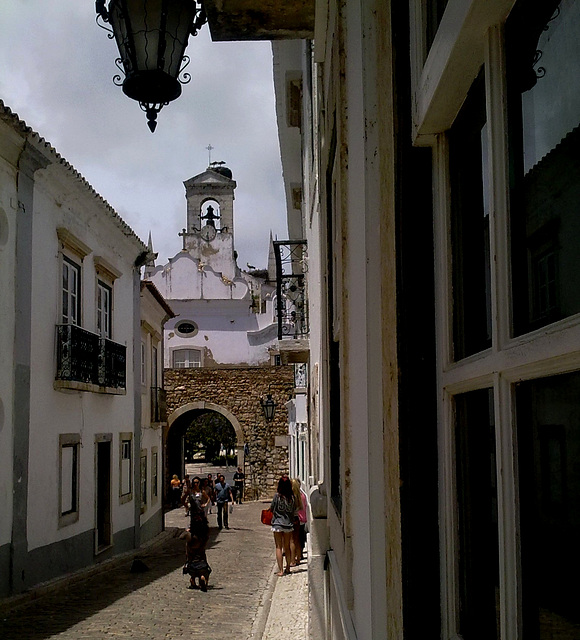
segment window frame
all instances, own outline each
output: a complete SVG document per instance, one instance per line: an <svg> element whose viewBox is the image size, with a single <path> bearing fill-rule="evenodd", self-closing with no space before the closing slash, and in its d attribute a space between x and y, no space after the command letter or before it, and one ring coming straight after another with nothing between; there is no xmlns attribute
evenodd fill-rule
<svg viewBox="0 0 580 640"><path fill-rule="evenodd" d="M197 323L192 320L186 319L182 319L175 323L174 329L175 333L180 337L185 338L190 338L194 337L198 334L199 330ZM182 332L180 328L184 325L191 325L193 328L193 330L188 332Z"/></svg>
<svg viewBox="0 0 580 640"><path fill-rule="evenodd" d="M58 504L59 513L58 522L58 527L60 528L71 525L79 520L80 496L80 451L81 439L80 434L77 433L59 434L59 476L58 489L59 493ZM71 504L71 508L63 512L63 492L65 480L64 476L63 457L64 449L72 448L72 463L70 483L71 494L70 498Z"/></svg>
<svg viewBox="0 0 580 640"><path fill-rule="evenodd" d="M60 322L63 324L70 324L76 326L82 327L82 266L67 254L63 252L61 264L61 285ZM69 281L68 288L65 288L65 271L76 275L76 291L72 294ZM65 311L64 307L65 295L67 302L67 306L69 313L65 317ZM75 309L75 317L71 319L70 309ZM67 280L70 280L70 274Z"/></svg>
<svg viewBox="0 0 580 640"><path fill-rule="evenodd" d="M112 340L113 318L113 285L106 282L98 277L96 289L96 331L100 337Z"/></svg>
<svg viewBox="0 0 580 640"><path fill-rule="evenodd" d="M151 495L151 505L155 504L159 498L159 456L158 447L155 446L151 448L151 481L150 485Z"/></svg>
<svg viewBox="0 0 580 640"><path fill-rule="evenodd" d="M145 339L141 338L141 356L140 369L141 385L146 387L147 383L146 373L147 369L147 358L146 360L147 347Z"/></svg>
<svg viewBox="0 0 580 640"><path fill-rule="evenodd" d="M83 318L84 292L84 275L83 271L84 263L84 258L92 252L92 249L65 227L57 227L56 230L59 252L58 256L59 260L59 271L60 281L59 285L58 316L60 324L73 324L80 327L84 327ZM76 304L76 322L69 322L64 320L63 298L64 290L64 275L65 263L73 267L77 272L77 286L78 290Z"/></svg>
<svg viewBox="0 0 580 640"><path fill-rule="evenodd" d="M440 51L431 52L413 89L415 93L415 144L432 146L433 157L437 362L437 416L439 440L439 470L442 639L457 638L459 632L457 510L456 476L454 462L455 395L485 388L493 389L496 448L497 455L498 537L501 551L499 568L500 632L502 638L520 638L522 626L522 582L519 549L519 502L517 478L517 452L515 448L515 386L518 382L580 370L580 314L565 318L542 328L512 338L511 275L509 236L509 197L508 114L504 23L513 2L491 8L480 0L473 3L473 14L486 17L479 22L483 35L482 57L474 61L476 45L468 36L472 27L470 20L454 34L445 14L440 27L451 39L447 56ZM490 161L488 173L490 217L491 282L492 340L491 348L453 362L451 242L450 178L448 160L449 149L445 131L452 123L472 81L481 64L485 64L486 104ZM471 59L458 70L453 97L445 104L440 100L453 78L445 77L444 70L451 60L462 54ZM460 3L456 0L449 0L448 11L456 13ZM424 83L428 76L431 84L428 88ZM481 26L486 22L490 25L487 30ZM439 47L437 34L434 49Z"/></svg>
<svg viewBox="0 0 580 640"><path fill-rule="evenodd" d="M120 505L129 502L133 499L133 461L134 457L133 448L133 433L129 432L123 432L119 434L119 497Z"/></svg>
<svg viewBox="0 0 580 640"><path fill-rule="evenodd" d="M148 454L147 449L141 449L140 456L140 510L141 514L146 513L148 506L148 489L149 485L148 480Z"/></svg>
<svg viewBox="0 0 580 640"><path fill-rule="evenodd" d="M203 368L203 350L200 348L186 347L188 348L177 347L172 350L171 354L172 362L172 368L180 369L197 368ZM199 364L189 364L189 366L176 366L176 355L183 352L195 352L199 353L199 361L195 360L191 360L187 359L183 361L184 363L199 362Z"/></svg>

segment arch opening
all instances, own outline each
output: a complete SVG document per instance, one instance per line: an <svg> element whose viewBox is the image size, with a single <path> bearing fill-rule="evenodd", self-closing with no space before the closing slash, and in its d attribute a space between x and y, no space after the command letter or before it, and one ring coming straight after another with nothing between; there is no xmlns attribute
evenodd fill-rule
<svg viewBox="0 0 580 640"><path fill-rule="evenodd" d="M169 416L165 450L165 490L166 502L170 501L170 481L174 473L183 479L186 463L203 461L209 465L221 466L227 464L244 466L244 439L241 427L235 416L220 406L204 402L195 402L182 407Z"/></svg>

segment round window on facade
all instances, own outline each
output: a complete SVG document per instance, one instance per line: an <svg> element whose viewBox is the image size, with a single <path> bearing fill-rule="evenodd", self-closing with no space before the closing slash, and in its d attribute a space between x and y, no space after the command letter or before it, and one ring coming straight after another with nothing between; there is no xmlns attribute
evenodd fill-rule
<svg viewBox="0 0 580 640"><path fill-rule="evenodd" d="M182 320L175 325L175 332L181 337L191 337L195 336L198 332L198 328L196 324L192 321L188 320Z"/></svg>

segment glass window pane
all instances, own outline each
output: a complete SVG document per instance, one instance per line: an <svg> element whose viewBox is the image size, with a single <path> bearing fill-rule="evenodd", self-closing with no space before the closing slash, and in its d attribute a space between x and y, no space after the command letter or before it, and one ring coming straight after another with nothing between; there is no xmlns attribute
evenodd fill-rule
<svg viewBox="0 0 580 640"><path fill-rule="evenodd" d="M519 335L580 312L580 218L578 214L580 191L580 78L578 71L580 64L580 0L549 0L543 3L518 2L506 26L506 41L508 53L509 133L510 138L512 271L514 334Z"/></svg>
<svg viewBox="0 0 580 640"><path fill-rule="evenodd" d="M142 454L140 461L141 498L141 507L145 506L147 503L147 456Z"/></svg>
<svg viewBox="0 0 580 640"><path fill-rule="evenodd" d="M201 351L192 349L181 349L173 351L173 368L197 368L201 367Z"/></svg>
<svg viewBox="0 0 580 640"><path fill-rule="evenodd" d="M67 259L63 258L62 269L62 322L78 325L79 306L79 291L80 269L74 264Z"/></svg>
<svg viewBox="0 0 580 640"><path fill-rule="evenodd" d="M426 58L433 42L447 4L448 0L424 0L425 10L425 23L426 47L425 58Z"/></svg>
<svg viewBox="0 0 580 640"><path fill-rule="evenodd" d="M132 488L131 477L131 441L123 439L121 447L121 494L124 495L131 493Z"/></svg>
<svg viewBox="0 0 580 640"><path fill-rule="evenodd" d="M580 638L580 584L578 580L580 569L580 435L580 372L523 382L518 386L516 394L519 488L521 511L521 523L524 637L531 640L543 640Z"/></svg>
<svg viewBox="0 0 580 640"><path fill-rule="evenodd" d="M491 389L483 389L456 396L456 431L455 435L456 455L456 472L459 557L458 574L459 584L460 636L470 640L487 640L499 637L499 558L495 434L493 406L493 393Z"/></svg>
<svg viewBox="0 0 580 640"><path fill-rule="evenodd" d="M454 359L458 360L491 347L491 286L489 220L488 198L487 193L488 150L485 105L484 75L482 71L472 87L449 133L449 157L451 184L451 216L454 353Z"/></svg>
<svg viewBox="0 0 580 640"><path fill-rule="evenodd" d="M61 515L76 511L76 495L77 473L76 467L77 463L77 450L76 445L68 445L62 447L61 454Z"/></svg>

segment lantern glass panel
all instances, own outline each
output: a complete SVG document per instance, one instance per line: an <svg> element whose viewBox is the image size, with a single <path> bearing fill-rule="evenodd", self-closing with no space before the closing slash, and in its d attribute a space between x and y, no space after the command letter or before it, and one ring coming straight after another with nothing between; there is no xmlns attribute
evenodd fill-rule
<svg viewBox="0 0 580 640"><path fill-rule="evenodd" d="M177 79L181 66L191 27L196 14L196 3L191 0L111 0L109 7L110 21L115 34L126 76L123 86L124 92L130 97L144 103L165 103L177 98L181 92L181 87Z"/></svg>
<svg viewBox="0 0 580 640"><path fill-rule="evenodd" d="M149 71L161 68L159 61L159 51L160 31L162 24L161 2L137 0L127 0L127 8L131 21L131 28L135 45L136 67L139 71L147 70Z"/></svg>

